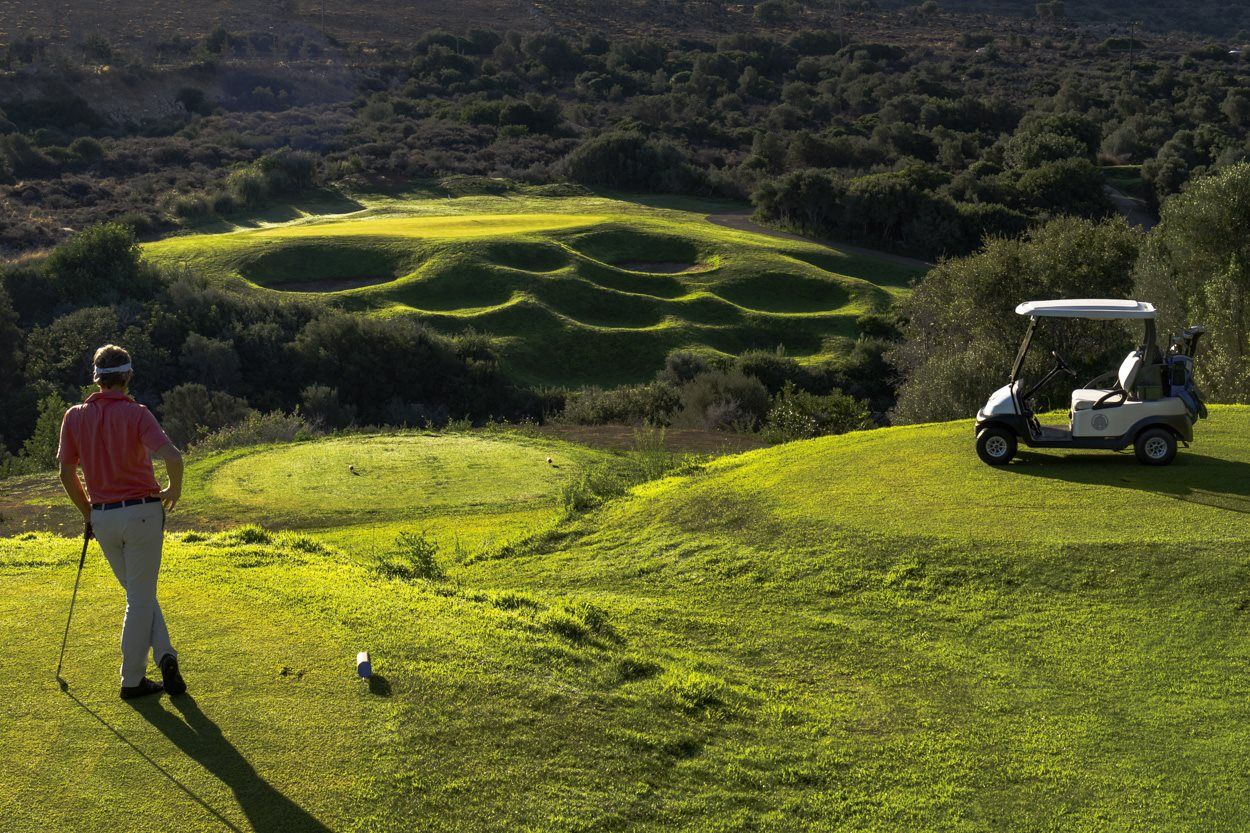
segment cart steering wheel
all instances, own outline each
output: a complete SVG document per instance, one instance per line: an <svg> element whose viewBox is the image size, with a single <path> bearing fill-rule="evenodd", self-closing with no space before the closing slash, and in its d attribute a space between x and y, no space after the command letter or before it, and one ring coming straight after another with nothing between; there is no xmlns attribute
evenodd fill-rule
<svg viewBox="0 0 1250 833"><path fill-rule="evenodd" d="M1074 378L1077 378L1077 374L1069 365L1062 355L1059 354L1057 350L1052 350L1051 354L1057 363L1057 368L1068 374Z"/></svg>

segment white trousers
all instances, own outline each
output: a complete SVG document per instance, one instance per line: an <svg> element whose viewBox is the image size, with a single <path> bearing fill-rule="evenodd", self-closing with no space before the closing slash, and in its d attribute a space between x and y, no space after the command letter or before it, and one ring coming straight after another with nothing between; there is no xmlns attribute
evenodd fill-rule
<svg viewBox="0 0 1250 833"><path fill-rule="evenodd" d="M162 555L164 523L164 510L160 503L155 502L110 510L93 510L91 516L93 531L117 579L125 591L127 603L121 638L122 661L121 684L126 687L138 685L147 672L149 652L157 662L167 654L174 654L166 624L156 598L157 582Z"/></svg>

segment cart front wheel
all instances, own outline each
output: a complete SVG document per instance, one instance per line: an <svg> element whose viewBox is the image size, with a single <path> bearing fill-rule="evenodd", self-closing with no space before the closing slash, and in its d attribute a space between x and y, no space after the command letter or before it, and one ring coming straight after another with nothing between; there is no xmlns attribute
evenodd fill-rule
<svg viewBox="0 0 1250 833"><path fill-rule="evenodd" d="M1159 466L1169 465L1177 453L1177 441L1172 432L1164 428L1150 428L1141 432L1136 439L1135 444L1136 456L1139 462L1146 465Z"/></svg>
<svg viewBox="0 0 1250 833"><path fill-rule="evenodd" d="M1017 450L1017 440L1014 434L1000 427L989 427L980 432L977 437L976 449L978 455L983 462L993 466L999 466L1007 464L1015 455Z"/></svg>

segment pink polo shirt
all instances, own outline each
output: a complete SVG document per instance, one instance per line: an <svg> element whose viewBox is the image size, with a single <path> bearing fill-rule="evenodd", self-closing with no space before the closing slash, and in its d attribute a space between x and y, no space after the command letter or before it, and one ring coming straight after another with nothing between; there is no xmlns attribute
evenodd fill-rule
<svg viewBox="0 0 1250 833"><path fill-rule="evenodd" d="M82 467L90 500L94 503L112 502L156 495L160 491L149 455L170 441L150 411L120 391L106 390L91 394L84 403L70 408L65 415L61 429L58 459L62 464Z"/></svg>

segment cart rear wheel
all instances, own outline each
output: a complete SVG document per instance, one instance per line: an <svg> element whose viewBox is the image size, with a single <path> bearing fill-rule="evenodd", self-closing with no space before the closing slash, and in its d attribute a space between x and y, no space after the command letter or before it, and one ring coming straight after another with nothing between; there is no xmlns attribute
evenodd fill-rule
<svg viewBox="0 0 1250 833"><path fill-rule="evenodd" d="M997 466L1005 465L1015 456L1017 449L1017 439L1013 433L1001 427L988 427L980 432L977 437L976 449L978 455L982 461L990 465Z"/></svg>
<svg viewBox="0 0 1250 833"><path fill-rule="evenodd" d="M1164 428L1155 427L1144 430L1137 437L1135 443L1135 450L1138 461L1146 465L1159 466L1168 465L1173 459L1177 452L1177 443L1174 433Z"/></svg>

